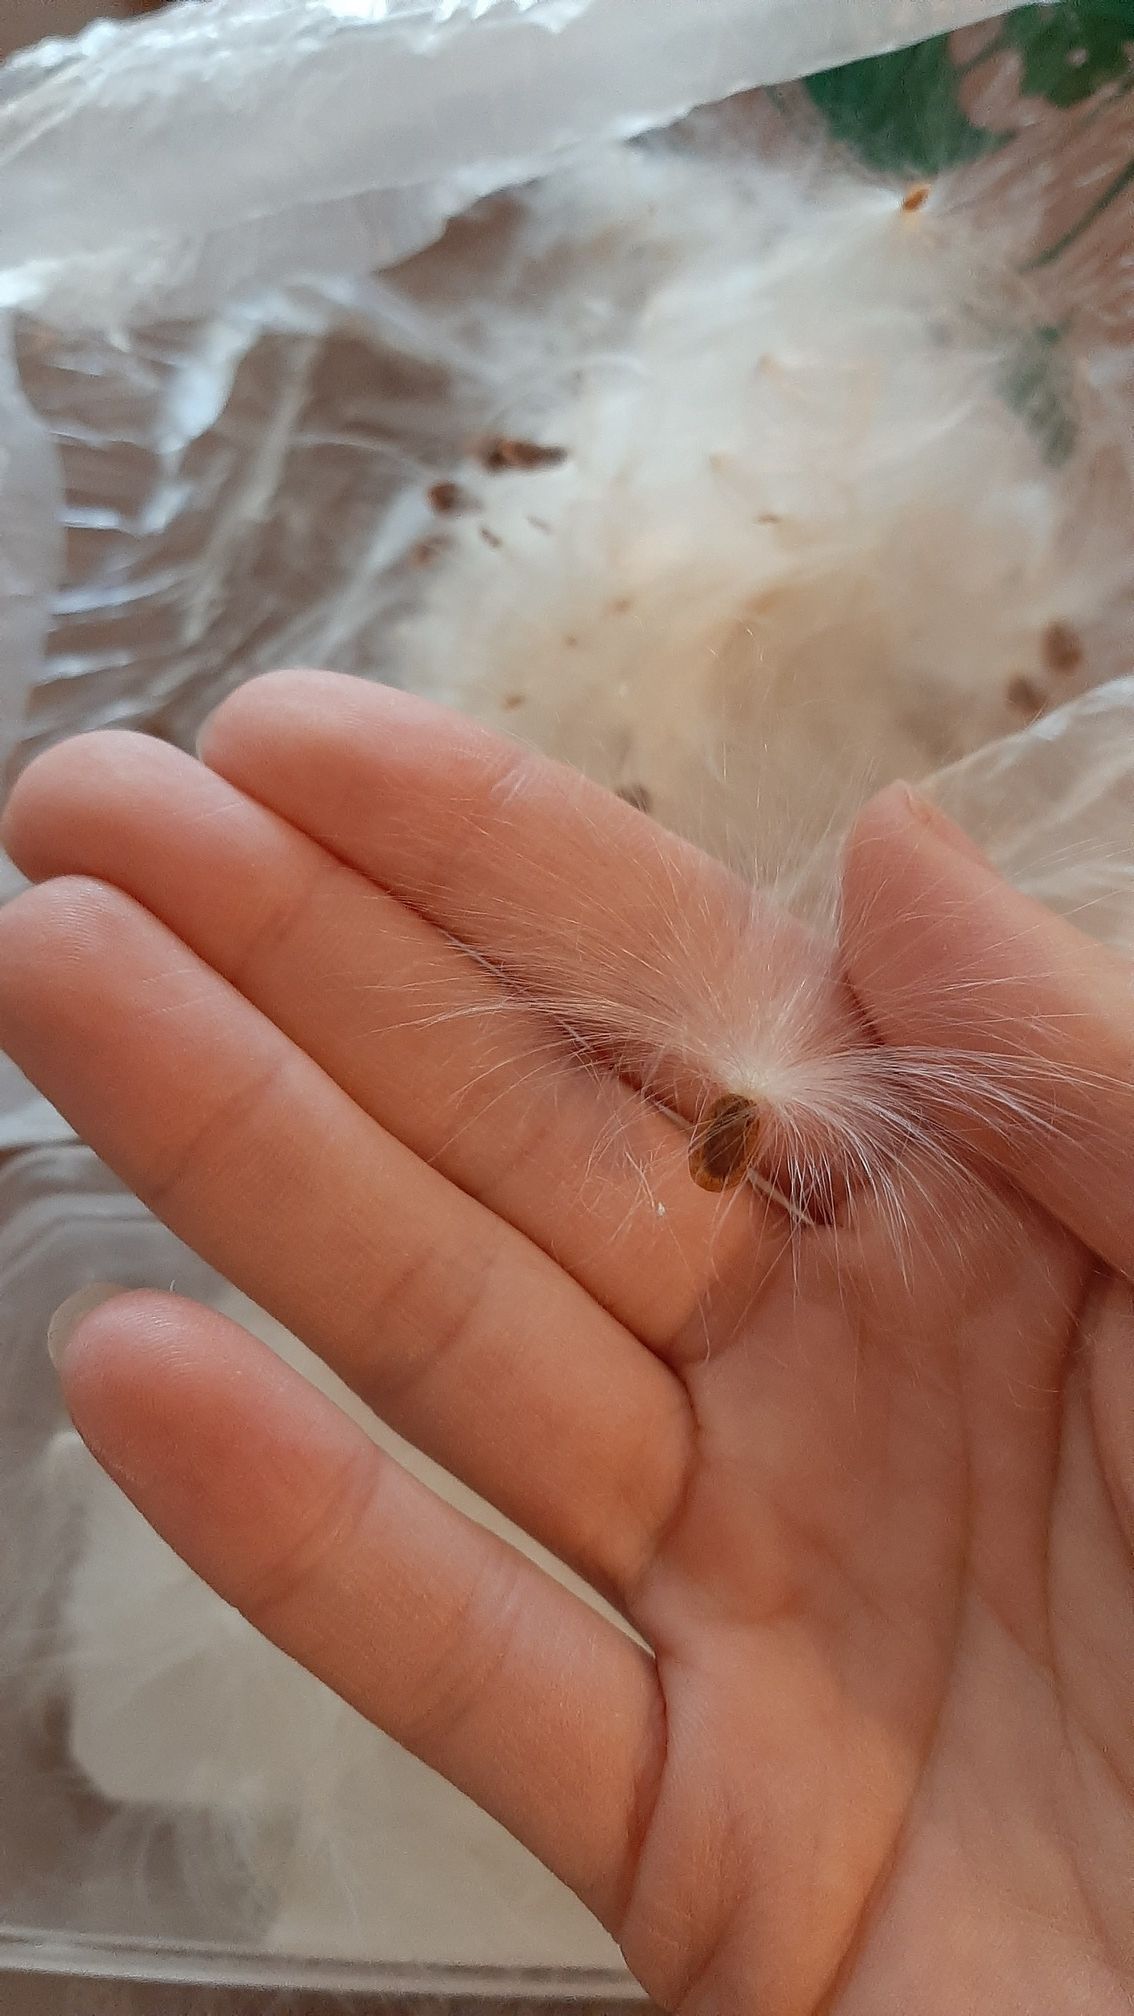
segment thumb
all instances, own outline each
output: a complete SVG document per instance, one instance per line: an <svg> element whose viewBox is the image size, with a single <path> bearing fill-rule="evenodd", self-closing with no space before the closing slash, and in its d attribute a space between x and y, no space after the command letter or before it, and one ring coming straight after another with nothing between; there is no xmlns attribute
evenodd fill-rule
<svg viewBox="0 0 1134 2016"><path fill-rule="evenodd" d="M844 864L842 938L847 977L877 1035L896 1049L913 1049L942 1090L941 1123L1000 1169L1110 1264L1134 1278L1134 976L1123 961L1005 883L961 831L907 787L897 784L868 805L852 833Z"/></svg>

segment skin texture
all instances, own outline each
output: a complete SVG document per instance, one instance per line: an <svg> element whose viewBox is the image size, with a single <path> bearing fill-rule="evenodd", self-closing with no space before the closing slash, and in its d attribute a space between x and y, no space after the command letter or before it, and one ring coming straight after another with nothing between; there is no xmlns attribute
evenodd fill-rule
<svg viewBox="0 0 1134 2016"><path fill-rule="evenodd" d="M584 1003L601 939L606 1002L632 993L647 944L654 992L667 984L656 916L683 916L681 959L719 960L732 897L722 872L620 803L438 709L333 675L279 674L241 688L208 724L200 764L141 737L99 734L48 753L20 781L7 812L5 843L37 887L0 914L0 1042L176 1232L312 1344L389 1420L579 1569L634 1622L634 1639L422 1490L268 1352L225 1320L169 1295L125 1294L83 1319L62 1355L66 1402L94 1453L186 1560L269 1636L499 1816L611 1926L648 1993L681 2016L1062 2016L1134 2009L1134 1015L1128 974L1109 956L1005 887L964 840L898 787L863 815L845 857L842 962L829 1014L863 1017L881 1043L1041 1065L1047 1118L958 1110L955 1154L899 1166L900 1237L887 1198L799 1236L748 1186L715 1196L689 1180L688 1133L618 1078L584 1064L541 1007L550 969ZM769 974L820 955L756 916L748 925Z"/></svg>

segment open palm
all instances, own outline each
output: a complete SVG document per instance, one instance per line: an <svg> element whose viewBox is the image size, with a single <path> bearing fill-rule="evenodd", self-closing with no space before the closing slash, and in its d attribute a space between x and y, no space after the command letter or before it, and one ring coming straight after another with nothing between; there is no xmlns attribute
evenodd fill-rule
<svg viewBox="0 0 1134 2016"><path fill-rule="evenodd" d="M649 975L651 1017L699 964L773 988L817 953L769 920L735 941L736 895L724 873L617 801L439 711L348 679L297 673L253 682L213 717L200 764L138 736L98 735L51 752L16 787L5 838L36 888L0 915L0 1040L94 1146L184 1238L319 1351L380 1413L589 1579L636 1627L632 1637L422 1488L268 1352L219 1316L165 1295L117 1297L79 1324L63 1358L68 1404L97 1456L187 1561L277 1642L495 1813L591 1904L657 2002L686 2016L1107 2014L1134 2008L1134 1322L1134 1001L1118 964L1014 894L895 792L864 816L847 859L842 956L858 1004L883 1042L1037 1057L1067 1088L1048 1129L956 1115L972 1182L950 1160L916 1162L840 1224L796 1230L748 1185L721 1199L690 1182L685 1131L622 1076L596 1068L541 1003L569 999L589 1027ZM830 982L833 1022L851 1000Z"/></svg>

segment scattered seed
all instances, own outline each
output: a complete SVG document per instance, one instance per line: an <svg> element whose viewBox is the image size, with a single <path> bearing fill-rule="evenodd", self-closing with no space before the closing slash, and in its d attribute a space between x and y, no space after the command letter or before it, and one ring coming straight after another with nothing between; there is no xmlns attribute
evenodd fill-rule
<svg viewBox="0 0 1134 2016"><path fill-rule="evenodd" d="M518 438L499 436L484 442L479 449L479 458L485 469L493 473L509 471L532 472L559 466L567 460L567 450L562 447L542 444Z"/></svg>
<svg viewBox="0 0 1134 2016"><path fill-rule="evenodd" d="M450 480L442 480L431 486L427 493L427 500L431 508L439 515L453 515L470 509L473 501L467 492L457 482Z"/></svg>
<svg viewBox="0 0 1134 2016"><path fill-rule="evenodd" d="M409 558L411 566L417 568L426 566L436 561L443 549L441 540L428 538L421 541L410 551Z"/></svg>
<svg viewBox="0 0 1134 2016"><path fill-rule="evenodd" d="M1022 675L1018 675L1010 681L1006 690L1006 697L1012 707L1032 719L1043 713L1046 703L1044 694L1033 681Z"/></svg>
<svg viewBox="0 0 1134 2016"><path fill-rule="evenodd" d="M715 1101L694 1128L690 1140L688 1166L694 1182L703 1189L716 1192L734 1188L744 1180L753 1166L762 1128L762 1116L758 1107L744 1095L725 1095Z"/></svg>
<svg viewBox="0 0 1134 2016"><path fill-rule="evenodd" d="M1064 675L1074 672L1081 666L1084 656L1084 648L1081 636L1072 626L1063 621L1057 620L1049 624L1043 633L1042 648L1044 663L1051 672Z"/></svg>

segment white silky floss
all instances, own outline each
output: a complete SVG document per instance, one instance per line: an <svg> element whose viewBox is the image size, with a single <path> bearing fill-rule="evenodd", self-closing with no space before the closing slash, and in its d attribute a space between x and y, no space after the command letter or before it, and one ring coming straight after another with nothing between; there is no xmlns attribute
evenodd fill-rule
<svg viewBox="0 0 1134 2016"><path fill-rule="evenodd" d="M1049 705L1127 669L1121 646L1134 580L1130 475L1119 448L1123 428L1083 370L1070 386L1076 452L1057 462L1036 416L1011 397L1032 368L1038 310L1013 269L1030 219L1007 206L999 236L954 203L947 183L911 191L831 174L704 158L659 145L617 150L569 184L558 178L531 193L532 314L495 315L485 376L500 388L501 460L532 447L560 453L490 474L482 450L453 472L464 506L442 522L418 607L399 635L395 677L577 766L762 879L789 871L876 786L899 775L920 779L1024 724ZM567 277L549 312L545 275L559 263Z"/></svg>

